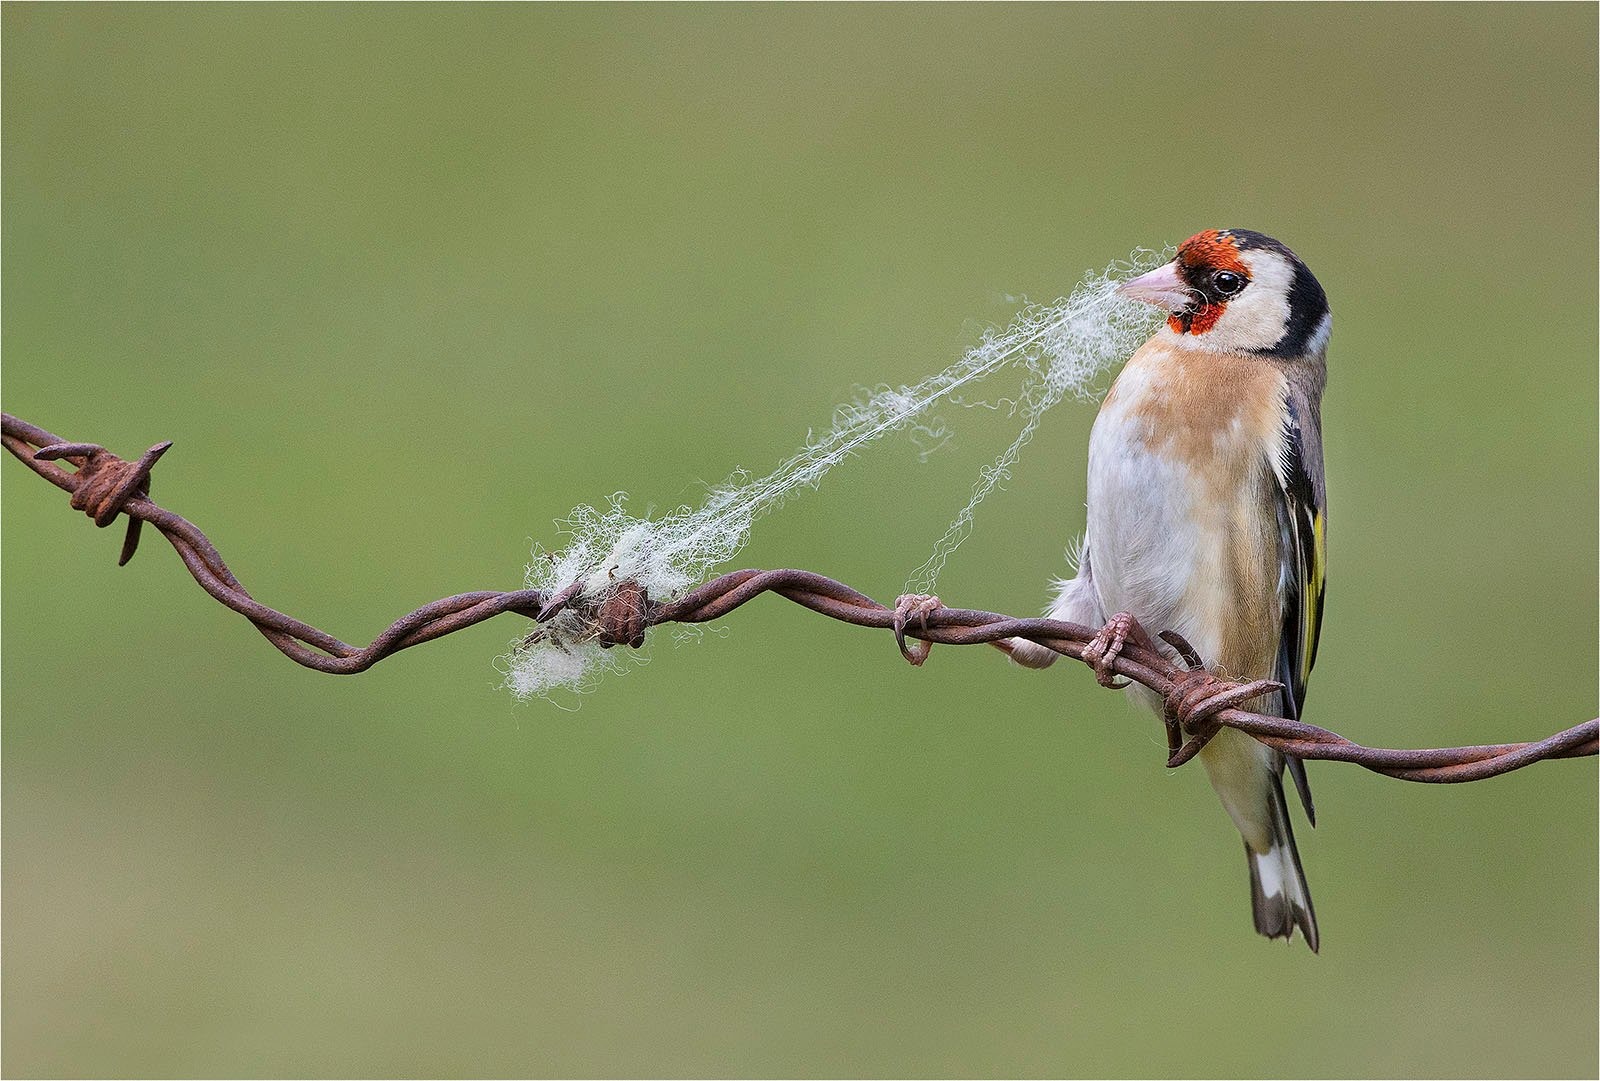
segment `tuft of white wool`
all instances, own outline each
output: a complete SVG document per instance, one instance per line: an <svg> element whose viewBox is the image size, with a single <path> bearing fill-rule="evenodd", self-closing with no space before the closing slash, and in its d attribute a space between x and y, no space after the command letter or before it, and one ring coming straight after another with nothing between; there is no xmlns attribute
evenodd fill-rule
<svg viewBox="0 0 1600 1081"><path fill-rule="evenodd" d="M1121 295L1116 289L1122 282L1164 263L1167 254L1140 250L1098 274L1091 272L1070 296L1051 305L1027 307L1003 334L987 336L977 349L1001 352L1007 364L1021 364L1026 372L1022 389L1012 404L1011 414L1022 418L1021 428L1011 444L979 472L969 499L938 540L930 557L906 579L907 592L932 593L949 557L970 534L978 505L1009 477L1025 446L1032 440L1045 413L1068 396L1090 401L1098 394L1100 376L1131 353L1151 332L1159 317L1149 306Z"/></svg>
<svg viewBox="0 0 1600 1081"><path fill-rule="evenodd" d="M514 662L507 671L506 685L519 700L535 696L546 696L558 689L581 690L606 661L605 652L594 642L569 643L557 641L520 647Z"/></svg>
<svg viewBox="0 0 1600 1081"><path fill-rule="evenodd" d="M1010 401L1010 413L1023 421L1017 437L980 474L966 503L907 584L930 593L949 556L969 534L978 504L1006 479L1046 412L1069 395L1088 400L1099 390L1098 379L1149 335L1157 318L1150 307L1119 295L1117 285L1163 262L1163 254L1139 250L1129 259L1092 273L1070 295L1051 304L1028 304L1003 330L991 329L954 364L914 385L878 388L836 408L828 431L809 434L806 446L760 478L739 470L709 492L701 507L681 506L652 520L627 513L624 493L613 494L603 509L582 504L559 526L570 540L558 553L536 548L526 585L551 595L581 580L580 598L596 598L621 580L635 581L654 599L670 598L697 584L744 549L755 521L801 490L815 488L831 469L890 432L910 431L925 456L946 437L943 427L929 420L930 410L943 403L967 404L960 392L1002 369L1021 369L1022 385ZM617 650L605 651L587 637L593 631L563 614L506 658L506 686L521 699L560 688L583 690L602 667L615 667Z"/></svg>
<svg viewBox="0 0 1600 1081"><path fill-rule="evenodd" d="M624 668L622 650L604 649L584 621L572 612L562 612L540 627L533 639L515 642L510 653L501 659L505 685L520 701L536 696L549 699L557 691L580 693L588 691L604 673Z"/></svg>

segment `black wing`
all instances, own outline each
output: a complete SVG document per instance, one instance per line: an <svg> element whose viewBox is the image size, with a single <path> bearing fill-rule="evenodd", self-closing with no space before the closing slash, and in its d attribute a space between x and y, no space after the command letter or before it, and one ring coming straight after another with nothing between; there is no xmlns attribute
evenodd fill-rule
<svg viewBox="0 0 1600 1081"><path fill-rule="evenodd" d="M1279 489L1276 502L1280 536L1280 587L1283 616L1275 678L1289 689L1281 696L1283 716L1298 720L1303 709L1308 681L1316 656L1324 607L1326 560L1326 501L1319 440L1314 426L1315 418L1305 402L1290 396L1287 403L1285 439L1281 460L1274 463ZM1315 825L1314 808L1302 761L1291 757L1287 763L1310 822Z"/></svg>

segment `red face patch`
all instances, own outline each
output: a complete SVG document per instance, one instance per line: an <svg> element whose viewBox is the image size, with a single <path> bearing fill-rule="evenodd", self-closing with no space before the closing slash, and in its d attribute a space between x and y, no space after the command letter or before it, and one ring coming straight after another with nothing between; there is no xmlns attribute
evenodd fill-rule
<svg viewBox="0 0 1600 1081"><path fill-rule="evenodd" d="M1196 311L1190 314L1169 316L1168 325L1178 333L1188 333L1197 335L1205 333L1213 327L1225 309L1226 305L1205 303Z"/></svg>
<svg viewBox="0 0 1600 1081"><path fill-rule="evenodd" d="M1200 232L1183 242L1177 249L1177 259L1183 267L1204 271L1224 269L1248 275L1248 270L1240 259L1237 243L1231 235L1213 229Z"/></svg>
<svg viewBox="0 0 1600 1081"><path fill-rule="evenodd" d="M1206 297L1199 308L1193 311L1169 316L1168 325L1177 333L1202 334L1211 329L1226 308L1226 300L1209 295L1205 284L1216 271L1227 270L1241 275L1248 280L1249 271L1240 258L1237 243L1231 235L1212 229L1195 234L1178 246L1176 259L1183 277Z"/></svg>

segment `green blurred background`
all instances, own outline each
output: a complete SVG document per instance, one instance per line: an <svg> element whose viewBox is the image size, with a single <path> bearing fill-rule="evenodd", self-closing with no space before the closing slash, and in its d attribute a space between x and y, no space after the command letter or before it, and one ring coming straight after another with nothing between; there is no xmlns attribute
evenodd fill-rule
<svg viewBox="0 0 1600 1081"><path fill-rule="evenodd" d="M1048 300L1111 259L1215 225L1260 228L1294 245L1328 287L1337 316L1325 417L1332 498L1330 607L1308 718L1363 741L1408 747L1541 736L1596 711L1596 9L1592 7L130 7L8 5L4 12L4 406L30 421L131 454L172 437L155 493L207 530L257 597L355 641L436 595L518 585L533 540L557 542L551 520L622 487L657 507L697 498L704 482L778 461L857 384L908 381L944 366L1022 295ZM1323 825L1300 838L1325 937L1321 957L1253 935L1239 843L1198 769L1164 772L1159 727L1072 667L1026 673L989 651L944 649L912 671L887 640L762 600L693 646L655 641L648 666L608 680L575 711L510 701L492 664L522 625L506 618L342 679L299 670L196 588L158 536L128 569L55 489L4 461L4 1068L8 1074L1596 1075L1596 768L1562 762L1465 788L1414 787L1341 766L1313 766ZM895 440L758 527L745 565L811 567L892 598L1011 431L1002 416L956 411L956 440L926 464ZM1060 407L939 583L951 603L1033 613L1081 521L1089 405Z"/></svg>

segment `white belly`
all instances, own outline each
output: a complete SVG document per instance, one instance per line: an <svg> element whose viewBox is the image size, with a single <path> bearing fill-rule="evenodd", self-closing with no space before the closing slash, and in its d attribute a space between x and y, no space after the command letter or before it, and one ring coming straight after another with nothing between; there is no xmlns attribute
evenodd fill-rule
<svg viewBox="0 0 1600 1081"><path fill-rule="evenodd" d="M1134 395L1122 395L1103 409L1091 435L1088 484L1088 540L1094 580L1105 613L1130 612L1152 633L1173 629L1189 640L1211 668L1236 679L1270 677L1279 631L1278 535L1269 485L1272 481L1261 442L1236 424L1225 424L1202 439L1177 442L1150 441Z"/></svg>
<svg viewBox="0 0 1600 1081"><path fill-rule="evenodd" d="M1096 584L1105 613L1130 611L1153 631L1172 629L1188 636L1197 629L1185 600L1195 577L1214 561L1217 538L1204 536L1193 514L1193 482L1184 466L1160 459L1146 449L1127 424L1109 423L1104 415L1095 425L1090 445L1088 487L1088 534Z"/></svg>
<svg viewBox="0 0 1600 1081"><path fill-rule="evenodd" d="M1261 360L1180 353L1167 347L1157 336L1130 360L1098 415L1090 441L1088 488L1088 546L1093 580L1104 613L1130 612L1152 635L1174 629L1192 644L1212 671L1231 679L1271 678L1278 649L1282 609L1275 477L1270 464L1281 449L1282 375ZM1255 853L1268 853L1274 842L1272 808L1281 760L1277 753L1242 733L1222 731L1199 754L1225 808ZM1161 697L1135 683L1126 693L1160 714Z"/></svg>

